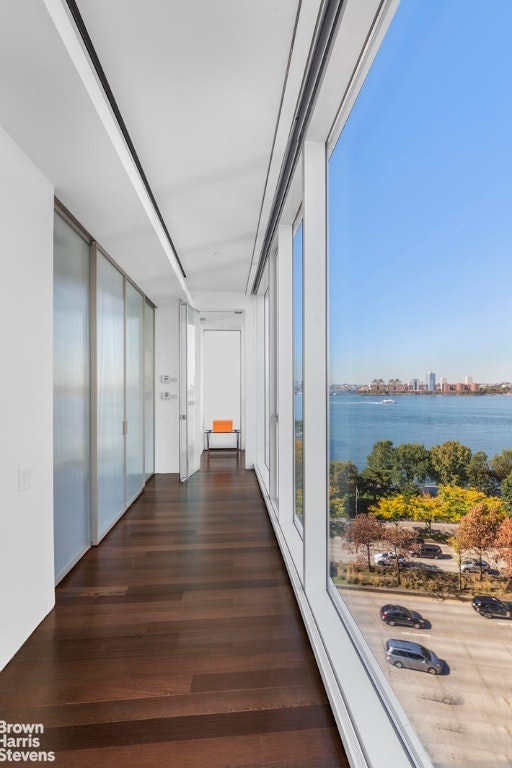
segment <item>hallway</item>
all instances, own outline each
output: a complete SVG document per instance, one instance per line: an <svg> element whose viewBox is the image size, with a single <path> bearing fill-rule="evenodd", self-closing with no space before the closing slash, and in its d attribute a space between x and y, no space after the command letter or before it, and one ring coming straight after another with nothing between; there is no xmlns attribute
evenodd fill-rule
<svg viewBox="0 0 512 768"><path fill-rule="evenodd" d="M55 608L0 675L0 719L10 723L42 723L39 750L56 751L55 765L63 768L124 767L133 768L343 768L348 765L253 471L244 471L232 456L221 453L203 461L203 469L183 485L176 475L154 475L143 493L98 548L92 548L57 588Z"/></svg>

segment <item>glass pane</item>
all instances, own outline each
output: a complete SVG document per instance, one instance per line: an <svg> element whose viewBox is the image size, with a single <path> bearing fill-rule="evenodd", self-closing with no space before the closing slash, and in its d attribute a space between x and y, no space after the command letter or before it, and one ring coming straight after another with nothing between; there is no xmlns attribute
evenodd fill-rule
<svg viewBox="0 0 512 768"><path fill-rule="evenodd" d="M510 710L508 686L512 665L510 654L510 523L512 476L512 406L509 358L512 219L510 215L510 180L512 176L512 69L510 65L511 2L496 0L485 5L466 0L444 3L402 2L329 162L330 538L331 573L337 589L436 766L495 765L510 762ZM422 643L445 662L419 660L421 669L441 674L438 679L399 668L412 665L384 646L392 638ZM507 618L484 623L485 602L471 603L478 593L504 600L505 608L493 601L489 616ZM398 603L414 612L397 615L391 608Z"/></svg>
<svg viewBox="0 0 512 768"><path fill-rule="evenodd" d="M293 238L293 366L294 388L294 476L295 498L295 517L302 528L304 511L303 504L303 432L304 428L302 402L303 382L303 224L301 220Z"/></svg>
<svg viewBox="0 0 512 768"><path fill-rule="evenodd" d="M89 246L59 215L55 215L54 240L54 477L55 576L58 581L90 543L90 383L89 360L90 351L89 316Z"/></svg>
<svg viewBox="0 0 512 768"><path fill-rule="evenodd" d="M146 302L144 308L145 319L144 322L144 412L145 426L144 430L145 440L145 473L146 479L154 473L155 465L154 458L154 413L155 409L154 396L155 385L154 362L154 309Z"/></svg>
<svg viewBox="0 0 512 768"><path fill-rule="evenodd" d="M144 414L143 410L144 400L143 341L143 331L144 297L127 281L126 286L126 417L127 424L126 441L126 497L128 505L144 486Z"/></svg>
<svg viewBox="0 0 512 768"><path fill-rule="evenodd" d="M123 432L124 410L124 316L123 275L98 251L97 276L97 349L98 415L97 419L98 495L98 533L100 537L122 513L125 505L124 482L124 439Z"/></svg>

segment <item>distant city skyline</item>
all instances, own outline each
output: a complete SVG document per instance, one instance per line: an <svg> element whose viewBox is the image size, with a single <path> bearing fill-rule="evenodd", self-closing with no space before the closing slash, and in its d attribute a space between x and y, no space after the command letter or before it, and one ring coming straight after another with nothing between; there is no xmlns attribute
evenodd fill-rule
<svg viewBox="0 0 512 768"><path fill-rule="evenodd" d="M492 383L512 380L510 289L512 282L512 217L509 210L512 173L512 101L502 96L512 90L509 46L496 40L495 13L464 13L464 34L457 34L464 6L460 2L424 3L415 0L401 4L329 162L330 382L367 382L377 377L410 379L412 374L423 381L429 369L453 382L462 382L469 373L475 381ZM512 2L496 0L503 25L512 26Z"/></svg>

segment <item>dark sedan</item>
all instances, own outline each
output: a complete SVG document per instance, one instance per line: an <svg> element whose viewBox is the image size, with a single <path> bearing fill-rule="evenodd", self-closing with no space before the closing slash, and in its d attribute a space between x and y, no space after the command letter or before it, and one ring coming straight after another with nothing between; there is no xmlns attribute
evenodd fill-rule
<svg viewBox="0 0 512 768"><path fill-rule="evenodd" d="M400 605L386 604L380 608L380 618L391 626L397 625L412 626L418 629L424 627L426 623L419 613L410 610Z"/></svg>

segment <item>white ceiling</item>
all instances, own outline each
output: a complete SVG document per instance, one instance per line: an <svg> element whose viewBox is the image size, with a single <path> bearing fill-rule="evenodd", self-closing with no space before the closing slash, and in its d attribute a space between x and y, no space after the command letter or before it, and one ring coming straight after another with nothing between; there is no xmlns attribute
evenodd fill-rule
<svg viewBox="0 0 512 768"><path fill-rule="evenodd" d="M13 0L0 6L0 122L54 185L58 197L157 305L177 296L193 299L195 292L244 293L259 253L321 0L143 0L79 0L77 4L187 276L181 279L173 253L154 214L70 16L64 0Z"/></svg>

